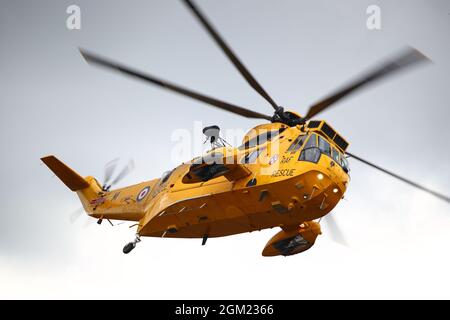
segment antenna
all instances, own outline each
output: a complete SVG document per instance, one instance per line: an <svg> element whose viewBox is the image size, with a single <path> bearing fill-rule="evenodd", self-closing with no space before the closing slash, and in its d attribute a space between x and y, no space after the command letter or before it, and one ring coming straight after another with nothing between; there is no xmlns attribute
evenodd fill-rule
<svg viewBox="0 0 450 320"><path fill-rule="evenodd" d="M222 138L220 136L220 127L216 125L211 125L213 126L208 126L204 128L203 128L202 132L207 138L204 143L206 143L209 139L209 141L211 145L211 149L226 147L225 143L226 144L230 146L228 142L227 142Z"/></svg>

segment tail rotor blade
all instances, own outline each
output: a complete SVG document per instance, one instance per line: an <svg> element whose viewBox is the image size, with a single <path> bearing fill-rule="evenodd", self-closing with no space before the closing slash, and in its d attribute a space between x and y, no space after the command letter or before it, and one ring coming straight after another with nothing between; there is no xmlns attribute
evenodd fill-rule
<svg viewBox="0 0 450 320"><path fill-rule="evenodd" d="M120 181L125 177L131 172L133 171L134 167L134 162L132 158L128 163L126 167L124 167L120 173L118 175L111 183L111 185L114 185Z"/></svg>
<svg viewBox="0 0 450 320"><path fill-rule="evenodd" d="M95 221L95 219L89 216L87 216L83 225L83 227L84 229L89 227L92 226Z"/></svg>
<svg viewBox="0 0 450 320"><path fill-rule="evenodd" d="M119 158L116 158L109 162L105 165L105 174L103 182L106 186L111 179L117 165L119 160Z"/></svg>
<svg viewBox="0 0 450 320"><path fill-rule="evenodd" d="M76 220L80 218L79 217L83 214L81 213L84 213L84 209L85 208L81 207L71 213L69 217L70 217L70 222L71 224L75 223Z"/></svg>

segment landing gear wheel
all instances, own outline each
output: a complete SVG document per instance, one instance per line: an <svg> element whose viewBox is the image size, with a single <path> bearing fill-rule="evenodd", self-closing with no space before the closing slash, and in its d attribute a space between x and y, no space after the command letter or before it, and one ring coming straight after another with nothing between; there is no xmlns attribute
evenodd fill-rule
<svg viewBox="0 0 450 320"><path fill-rule="evenodd" d="M133 250L136 246L136 243L135 242L131 242L127 244L126 244L123 249L123 253L126 254L127 254Z"/></svg>
<svg viewBox="0 0 450 320"><path fill-rule="evenodd" d="M136 234L135 240L131 242L124 246L123 251L124 254L128 254L129 253L135 248L137 243L141 241L140 236L139 234Z"/></svg>

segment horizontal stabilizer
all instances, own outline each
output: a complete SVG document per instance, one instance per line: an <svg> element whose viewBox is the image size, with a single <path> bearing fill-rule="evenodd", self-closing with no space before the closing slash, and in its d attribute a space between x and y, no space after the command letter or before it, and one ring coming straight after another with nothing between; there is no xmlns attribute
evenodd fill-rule
<svg viewBox="0 0 450 320"><path fill-rule="evenodd" d="M55 157L56 156L46 156L41 159L58 178L69 188L73 191L81 190L89 187L90 186L88 182L74 171Z"/></svg>

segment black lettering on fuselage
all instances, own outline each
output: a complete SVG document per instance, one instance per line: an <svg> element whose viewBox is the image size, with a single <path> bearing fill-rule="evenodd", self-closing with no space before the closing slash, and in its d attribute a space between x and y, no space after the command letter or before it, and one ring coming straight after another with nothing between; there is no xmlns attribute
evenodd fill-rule
<svg viewBox="0 0 450 320"><path fill-rule="evenodd" d="M289 169L283 169L275 170L272 174L271 176L274 177L279 177L283 176L290 177L294 176L295 169L291 169L287 168Z"/></svg>

